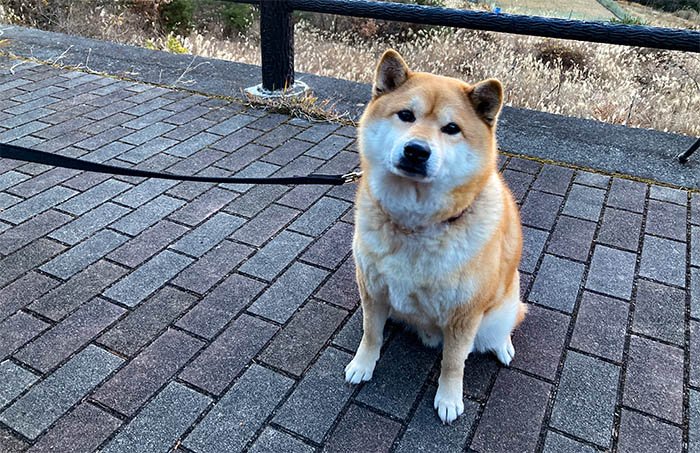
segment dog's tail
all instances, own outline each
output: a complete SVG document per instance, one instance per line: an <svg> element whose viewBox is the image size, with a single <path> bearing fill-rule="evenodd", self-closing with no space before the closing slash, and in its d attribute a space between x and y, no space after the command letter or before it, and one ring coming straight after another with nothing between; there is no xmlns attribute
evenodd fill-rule
<svg viewBox="0 0 700 453"><path fill-rule="evenodd" d="M525 303L521 302L519 302L519 306L518 311L516 318L515 326L518 326L524 319L528 311L528 307Z"/></svg>

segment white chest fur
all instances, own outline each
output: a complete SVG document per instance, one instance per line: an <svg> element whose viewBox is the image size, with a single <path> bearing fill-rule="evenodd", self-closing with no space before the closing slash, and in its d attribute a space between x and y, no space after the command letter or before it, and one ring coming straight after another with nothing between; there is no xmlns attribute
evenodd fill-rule
<svg viewBox="0 0 700 453"><path fill-rule="evenodd" d="M359 257L358 263L368 281L368 291L375 294L382 294L386 297L394 310L405 315L425 317L435 324L442 325L447 321L443 318L453 306L469 301L472 290L469 279L455 279L455 272L466 263L474 251L465 241L450 247L422 235L422 237L406 238L396 252L380 257Z"/></svg>
<svg viewBox="0 0 700 453"><path fill-rule="evenodd" d="M357 225L354 249L356 262L364 276L367 289L373 296L387 298L393 310L405 315L422 318L429 323L444 327L451 309L458 305L468 303L478 288L478 280L462 273L467 264L477 256L497 228L502 212L500 197L490 197L488 201L481 197L463 217L453 223L443 223L431 226L421 231L406 234L398 231L388 222L378 230L360 221Z"/></svg>

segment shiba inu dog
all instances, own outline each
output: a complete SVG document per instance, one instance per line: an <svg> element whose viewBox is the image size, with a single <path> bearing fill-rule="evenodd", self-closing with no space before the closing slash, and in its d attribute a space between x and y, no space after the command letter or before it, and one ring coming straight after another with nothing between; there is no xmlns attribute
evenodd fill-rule
<svg viewBox="0 0 700 453"><path fill-rule="evenodd" d="M411 71L397 51L389 50L382 57L376 69L372 98L360 120L359 137L361 167L364 173L357 192L353 251L363 311L363 336L356 354L345 370L345 381L354 384L371 379L383 340L383 329L388 316L407 323L416 329L423 342L431 346L443 345L441 372L434 404L442 423L450 423L463 413L463 377L465 360L472 350L493 352L505 366L515 357L510 334L526 314L526 306L520 301L518 264L521 256L522 238L518 209L510 192L498 172L495 127L502 104L503 92L500 82L492 79L470 85L456 79Z"/></svg>

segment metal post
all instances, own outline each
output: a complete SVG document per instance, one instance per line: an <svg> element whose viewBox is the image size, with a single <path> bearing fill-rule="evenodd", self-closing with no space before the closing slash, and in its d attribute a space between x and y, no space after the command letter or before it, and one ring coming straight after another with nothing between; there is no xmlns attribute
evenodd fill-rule
<svg viewBox="0 0 700 453"><path fill-rule="evenodd" d="M677 156L679 162L683 164L687 162L691 155L699 148L700 148L700 138L698 138L694 144L687 150Z"/></svg>
<svg viewBox="0 0 700 453"><path fill-rule="evenodd" d="M276 91L290 89L294 84L294 41L292 13L287 0L260 0L260 22L262 69L262 85L265 91Z"/></svg>

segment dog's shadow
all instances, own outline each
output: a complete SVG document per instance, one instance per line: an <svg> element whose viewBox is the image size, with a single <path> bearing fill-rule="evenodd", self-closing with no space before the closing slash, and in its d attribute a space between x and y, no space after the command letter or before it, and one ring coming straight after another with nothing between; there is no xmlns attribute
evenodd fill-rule
<svg viewBox="0 0 700 453"><path fill-rule="evenodd" d="M432 408L432 400L436 391L440 368L441 347L432 348L424 345L413 331L401 323L389 320L384 330L384 344L381 355L370 381L363 384L357 395L357 400L377 408L394 416L405 419L410 413L417 399L429 399ZM493 355L473 353L465 363L464 390L464 398L483 402L492 384L500 365ZM361 337L361 325L356 325L359 333L356 337L356 347Z"/></svg>
<svg viewBox="0 0 700 453"><path fill-rule="evenodd" d="M405 415L418 394L425 391L426 385L434 394L433 386L437 386L440 369L441 347L431 348L424 345L410 327L390 319L384 328L384 345L371 381L364 383L358 394L358 399L374 406L386 406L388 412L400 417ZM552 377L556 371L559 359L555 352L561 348L553 346L563 341L566 334L567 324L563 317L544 309L531 306L530 312L522 324L513 332L513 341L516 351L515 358L510 366L544 377ZM464 363L464 398L484 402L494 384L501 365L493 354L481 354L474 351ZM349 350L355 351L362 337L362 310L358 309L336 341Z"/></svg>

